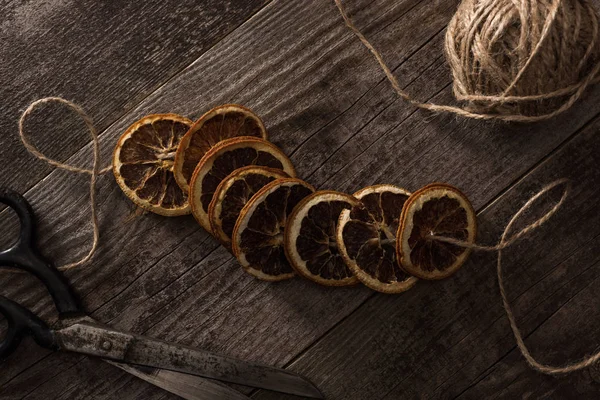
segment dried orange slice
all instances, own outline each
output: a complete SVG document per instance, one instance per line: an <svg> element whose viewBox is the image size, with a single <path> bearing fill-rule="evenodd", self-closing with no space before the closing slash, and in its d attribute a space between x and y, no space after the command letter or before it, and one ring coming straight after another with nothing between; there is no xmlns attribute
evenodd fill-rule
<svg viewBox="0 0 600 400"><path fill-rule="evenodd" d="M189 182L198 163L209 150L220 141L239 136L250 136L267 139L267 133L261 119L250 110L240 105L232 104L227 104L213 108L196 121L182 139L176 153L174 168L175 179L182 189L189 192Z"/></svg>
<svg viewBox="0 0 600 400"><path fill-rule="evenodd" d="M358 205L359 201L352 196L347 194L333 191L319 191L307 197L296 206L289 218L285 233L285 249L288 259L296 271L301 275L317 283L328 286L344 286L358 283L357 279L345 263L340 253L335 239L338 220L342 210L351 208Z"/></svg>
<svg viewBox="0 0 600 400"><path fill-rule="evenodd" d="M357 192L353 196L360 200L359 204L341 212L336 234L336 238L342 257L351 270L364 285L382 293L401 293L411 288L417 282L416 278L409 275L401 268L396 256L395 246L399 220L403 205L410 195L407 190L391 185L376 185L367 187Z"/></svg>
<svg viewBox="0 0 600 400"><path fill-rule="evenodd" d="M304 198L312 193L314 189L311 185L299 179L293 178L286 178L276 180L266 185L251 198L241 211L232 235L232 250L245 271L260 279L268 281L278 281L291 278L296 274L286 258L284 250L284 231L289 215L294 207Z"/></svg>
<svg viewBox="0 0 600 400"><path fill-rule="evenodd" d="M277 179L289 177L286 173L277 169L259 166L247 166L236 170L223 180L216 189L208 209L208 215L212 231L215 237L228 247L231 242L231 236L241 210L252 196L268 183Z"/></svg>
<svg viewBox="0 0 600 400"><path fill-rule="evenodd" d="M276 146L265 140L252 137L237 137L222 141L206 153L196 168L190 182L190 202L193 214L203 228L211 232L208 209L218 185L232 172L238 168L250 165L256 165L265 166L282 170L292 177L296 176L295 171L290 159Z"/></svg>
<svg viewBox="0 0 600 400"><path fill-rule="evenodd" d="M187 195L177 184L173 172L173 165L176 151L181 139L192 124L191 120L175 114L153 114L145 117L132 124L119 139L113 154L113 170L117 183L125 194L137 205L154 213L166 216L173 216L189 214L190 210Z"/></svg>
<svg viewBox="0 0 600 400"><path fill-rule="evenodd" d="M397 235L396 250L402 266L408 273L422 279L440 279L448 277L457 271L467 259L472 250L452 244L433 239L432 235L452 238L474 244L477 229L475 213L471 204L464 194L454 187L443 183L435 183L426 186L410 196L403 208Z"/></svg>

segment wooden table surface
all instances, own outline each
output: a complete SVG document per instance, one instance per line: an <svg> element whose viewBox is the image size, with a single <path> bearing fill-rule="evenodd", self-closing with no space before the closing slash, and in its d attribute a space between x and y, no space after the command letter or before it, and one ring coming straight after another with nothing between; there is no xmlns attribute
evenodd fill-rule
<svg viewBox="0 0 600 400"><path fill-rule="evenodd" d="M0 49L0 143L1 183L24 193L38 213L40 246L58 265L86 254L90 238L88 177L50 168L24 151L17 137L17 119L31 101L49 95L63 96L87 109L101 133L102 162L107 165L117 137L134 121L147 113L176 112L194 119L215 105L233 101L254 109L264 120L272 140L288 153L302 177L317 187L352 192L374 183L391 183L413 190L433 181L444 181L462 188L478 211L480 243L494 244L513 213L537 190L557 178L568 177L574 186L567 203L546 227L504 252L507 292L528 346L540 361L561 365L597 350L600 336L600 218L600 87L593 87L570 111L552 120L527 126L473 121L416 110L397 97L369 52L345 27L332 1L274 0L166 0L145 2L51 0L43 1L3 1ZM243 272L231 255L196 224L192 217L166 218L149 214L131 217L134 209L108 173L99 179L100 246L92 262L66 274L95 318L117 327L281 367L306 375L331 399L492 398L600 398L600 368L549 378L530 369L517 349L498 293L494 253L476 253L456 275L441 282L421 282L402 295L383 295L362 287L328 289L299 278L275 284L261 282ZM459 0L345 0L349 14L389 62L402 86L419 99L452 104L451 79L442 51L445 29ZM74 355L49 353L28 341L0 367L0 399L171 399L176 397L99 361ZM91 165L90 143L81 120L59 106L47 106L34 113L26 127L45 154L79 165ZM1 273L0 294L21 302L50 321L57 317L42 285L29 276ZM283 399L282 395L242 388L256 399ZM3 233L14 232L15 219L3 212ZM10 244L9 236L2 235L2 245Z"/></svg>

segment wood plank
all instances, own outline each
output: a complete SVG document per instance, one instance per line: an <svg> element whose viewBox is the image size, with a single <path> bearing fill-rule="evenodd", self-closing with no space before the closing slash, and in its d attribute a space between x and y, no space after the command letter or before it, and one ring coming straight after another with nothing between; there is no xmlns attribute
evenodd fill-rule
<svg viewBox="0 0 600 400"><path fill-rule="evenodd" d="M436 398L597 398L600 387L587 370L563 377L548 377L529 368L518 350L503 310L497 287L494 254L477 254L454 276L441 282L420 282L415 288L400 296L375 295L291 365L290 369L314 377L329 398L359 399ZM559 366L579 359L597 349L600 303L596 290L600 279L598 246L600 242L600 229L596 211L600 203L599 137L600 119L593 123L491 205L479 213L481 243L495 243L511 214L544 184L560 177L567 177L572 181L573 189L567 203L546 227L503 253L508 293L521 329L534 356L543 362ZM255 398L283 398L260 392ZM547 210L552 201L541 201L538 206ZM553 191L548 199L557 200L561 191ZM529 221L540 215L540 211L529 213Z"/></svg>
<svg viewBox="0 0 600 400"><path fill-rule="evenodd" d="M271 136L297 163L300 174L319 186L351 191L378 181L399 184L413 190L428 181L443 179L466 190L477 208L481 208L599 112L600 89L591 90L577 107L555 121L528 126L514 126L458 121L450 116L432 116L412 109L394 96L371 57L344 27L333 4L274 1L102 134L102 148L107 154L121 131L132 121L145 113L171 111L194 116L214 105L232 101L247 104L263 116ZM100 179L100 206L103 242L95 259L90 265L67 274L96 318L123 328L275 365L286 365L373 295L367 288L329 289L299 279L272 285L252 279L189 218L165 219L151 214L128 221L132 208L109 176ZM349 4L355 19L378 46L383 46L403 85L423 99L451 102L449 74L439 52L445 26L458 2L379 1L372 3L365 0ZM29 344L3 366L0 394L9 398L75 395L110 399L104 390L116 376L135 392L148 386L92 359L43 353ZM89 234L85 179L57 170L26 194L41 217L40 230L44 252L61 262L85 253L83 245ZM42 289L31 278L2 276L3 292L50 318L53 310ZM72 157L74 163L88 159L87 148ZM326 371L313 370L308 375L315 380L328 376ZM426 284L405 295L414 296ZM435 291L427 296L434 306ZM157 388L148 392L163 395ZM467 279L462 284L474 288Z"/></svg>
<svg viewBox="0 0 600 400"><path fill-rule="evenodd" d="M0 116L0 129L2 136L0 150L1 184L11 186L20 191L28 190L52 169L39 165L32 169L33 158L22 148L17 136L17 120L30 102L45 96L62 96L83 106L94 119L99 129L104 129L167 80L173 76L260 9L269 0L231 1L193 1L109 2L61 0L49 0L42 2L4 1L0 6L3 17L0 30L0 94L2 101ZM71 156L89 140L86 134L68 134L68 140L56 140L68 132L80 132L84 126L68 116L68 112L43 111L35 114L28 125L36 144L46 153L62 160Z"/></svg>

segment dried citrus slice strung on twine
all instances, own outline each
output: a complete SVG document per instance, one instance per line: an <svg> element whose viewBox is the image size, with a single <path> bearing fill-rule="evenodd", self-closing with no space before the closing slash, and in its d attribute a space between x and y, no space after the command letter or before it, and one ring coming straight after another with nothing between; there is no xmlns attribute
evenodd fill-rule
<svg viewBox="0 0 600 400"><path fill-rule="evenodd" d="M289 177L286 173L277 169L259 166L247 166L236 170L221 182L215 191L208 210L209 219L213 235L225 245L229 246L231 242L231 236L241 210L252 196L268 183L277 179Z"/></svg>
<svg viewBox="0 0 600 400"><path fill-rule="evenodd" d="M359 204L342 211L340 216L336 234L336 238L340 252L345 262L351 270L363 284L377 291L385 293L400 293L412 288L418 279L409 275L401 268L396 255L395 245L400 215L404 204L410 195L408 191L393 185L376 185L367 187L355 193L354 197L360 200Z"/></svg>
<svg viewBox="0 0 600 400"><path fill-rule="evenodd" d="M176 151L181 139L192 124L191 120L175 114L153 114L145 117L132 124L119 139L113 154L113 171L118 184L126 195L137 205L152 212L165 216L174 216L188 214L190 210L186 193L177 185L173 172L173 165Z"/></svg>
<svg viewBox="0 0 600 400"><path fill-rule="evenodd" d="M494 246L478 245L474 243L476 229L474 212L467 199L457 190L450 186L441 184L431 185L410 196L403 209L399 232L397 236L397 250L414 268L424 264L419 262L424 254L418 250L425 240L433 239L438 242L453 243L458 247L467 247L480 251L489 251L498 252L497 265L498 282L504 307L519 350L531 367L542 373L550 375L564 374L588 368L600 361L600 353L597 352L577 362L559 366L551 366L537 361L526 346L510 305L504 286L500 251L508 247L542 226L564 205L570 191L570 182L566 179L560 179L545 186L528 200L512 217L503 231L500 241ZM37 158L61 169L91 176L90 183L90 205L94 234L92 246L88 254L78 261L59 268L63 270L77 267L88 261L94 254L99 240L96 210L96 182L98 175L110 170L110 168L99 168L98 163L99 157L98 134L90 119L80 107L73 103L57 97L48 97L36 101L29 105L19 120L19 136L27 150ZM84 121L92 138L94 162L93 169L84 169L46 157L28 141L23 125L26 118L36 106L53 101L63 103L75 111ZM560 200L539 218L516 233L509 235L514 224L544 195L558 186L565 186ZM450 253L455 257L454 262L449 262L450 268L466 259L466 255L451 248L444 254ZM442 218L431 224L434 208L444 212ZM117 181L125 179L120 175L122 161L119 161ZM178 130L173 122L173 138L175 143ZM432 244L425 244L437 253L441 253ZM435 227L427 233L426 224ZM447 211L453 207L457 208L455 212ZM136 160L133 164L140 162L137 153ZM466 236L467 241L458 238ZM182 121L177 122L187 123L181 116ZM444 235L439 237L435 231ZM130 143L131 148L137 147ZM120 141L119 146L124 146Z"/></svg>
<svg viewBox="0 0 600 400"><path fill-rule="evenodd" d="M319 191L301 201L293 211L286 226L285 239L285 249L287 257L294 268L299 274L317 283L328 286L343 286L356 284L358 280L345 263L340 253L335 239L338 220L342 210L356 206L360 203L353 196L343 193L332 191Z"/></svg>
<svg viewBox="0 0 600 400"><path fill-rule="evenodd" d="M190 182L190 202L193 214L203 228L211 232L208 209L218 185L231 173L238 168L251 165L265 166L282 170L291 177L295 177L295 170L289 158L277 147L266 140L250 137L237 137L222 141L206 153L196 168Z"/></svg>
<svg viewBox="0 0 600 400"><path fill-rule="evenodd" d="M177 150L174 166L174 172L176 180L180 187L187 192L189 188L189 182L198 163L209 150L220 141L239 136L249 136L267 139L267 133L261 119L250 110L242 106L233 104L227 104L213 108L196 121L183 138Z"/></svg>
<svg viewBox="0 0 600 400"><path fill-rule="evenodd" d="M404 206L401 215L396 244L397 255L401 262L402 267L410 274L423 279L443 279L455 273L462 265L471 253L470 249L438 240L432 236L446 237L466 242L471 244L475 242L477 226L475 213L471 204L464 194L454 187L446 184L436 183L425 186L409 197Z"/></svg>
<svg viewBox="0 0 600 400"><path fill-rule="evenodd" d="M294 178L285 178L276 180L266 185L251 198L241 211L232 235L232 250L245 271L260 279L268 281L277 281L291 278L296 274L286 258L284 250L284 230L288 221L289 215L294 207L304 198L314 192L314 188L304 181Z"/></svg>

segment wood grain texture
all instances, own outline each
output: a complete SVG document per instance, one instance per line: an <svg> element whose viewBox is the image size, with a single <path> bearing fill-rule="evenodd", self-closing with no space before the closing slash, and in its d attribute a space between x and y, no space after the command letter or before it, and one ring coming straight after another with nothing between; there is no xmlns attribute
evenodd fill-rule
<svg viewBox="0 0 600 400"><path fill-rule="evenodd" d="M375 295L291 365L291 370L317 377L317 385L333 398L355 399L442 398L480 399L485 398L597 398L600 384L590 376L590 371L583 371L564 377L549 377L530 369L518 351L504 312L496 281L494 254L475 254L454 277L440 282L421 282L402 296ZM598 248L600 233L596 210L600 197L599 138L600 119L594 122L478 215L480 241L487 244L497 241L508 219L529 197L547 183L561 177L570 178L573 189L566 205L543 229L503 253L507 292L520 327L533 354L542 362L560 366L578 360L597 349L600 309L597 288L600 277ZM560 190L556 190L538 204L540 210L530 213L515 229L537 218L560 197ZM255 398L280 398L261 392Z"/></svg>
<svg viewBox="0 0 600 400"><path fill-rule="evenodd" d="M129 219L133 209L109 175L100 179L99 196L102 242L96 257L88 266L67 273L93 316L122 328L278 366L292 365L320 384L332 399L351 397L353 392L379 399L402 385L401 378L422 368L424 372L441 370L445 363L442 351L471 333L480 338L476 315L463 314L464 298L484 293L483 299L499 305L488 310L471 297L468 301L501 321L501 311L490 268L491 256L479 255L458 276L438 285L423 283L402 296L379 296L364 287L337 289L323 288L300 279L274 284L260 282L245 274L232 257L189 218L166 218L150 215ZM351 192L363 186L383 182L397 184L412 190L437 179L455 184L468 194L477 209L487 211L491 202L550 153L570 139L599 112L600 89L591 90L577 106L559 119L534 125L506 125L467 121L417 111L396 98L370 55L345 28L332 2L274 1L104 131L101 138L103 152L108 155L120 133L137 118L151 112L177 112L194 118L218 103L237 102L249 106L263 117L272 140L290 154L301 176L317 186ZM348 1L349 10L359 27L381 49L404 87L421 99L452 103L450 76L441 53L444 29L459 1ZM115 398L171 398L167 394L94 359L63 354L48 354L27 343L1 367L0 398ZM56 170L26 193L40 217L40 247L59 264L85 253L89 234L86 178ZM53 318L52 305L39 284L27 276L0 276L2 293L22 302L45 317ZM492 221L505 222L513 208L503 207L482 229L483 240L496 238L498 227ZM384 351L402 341L411 351L398 363L399 354ZM69 159L76 164L89 160L89 145ZM475 355L471 346L465 345L458 354L466 360ZM409 389L389 396L411 398L420 394ZM433 339L449 330L452 334L439 344ZM358 321L346 335L340 329L350 322ZM408 330L416 334L403 340L397 333ZM529 193L523 188L514 191L521 200ZM455 378L441 374L438 385ZM427 337L436 347L420 347ZM484 371L475 369L468 377L475 379ZM471 383L456 379L462 391ZM376 331L375 340L361 334ZM411 300L420 307L407 307Z"/></svg>
<svg viewBox="0 0 600 400"><path fill-rule="evenodd" d="M100 130L105 128L166 81L190 63L263 6L269 0L229 1L137 1L50 0L42 1L20 0L0 3L0 10L3 16L0 29L0 94L2 101L0 116L0 129L2 140L0 148L0 184L9 185L20 191L26 190L49 172L51 168L30 168L33 158L27 154L18 141L17 122L20 115L30 102L45 96L62 96L80 105L90 113ZM65 136L65 132L79 132L84 127L64 112L40 110L27 126L37 145L46 153L62 160L72 155L89 140L86 134L68 134L68 140L56 140Z"/></svg>

